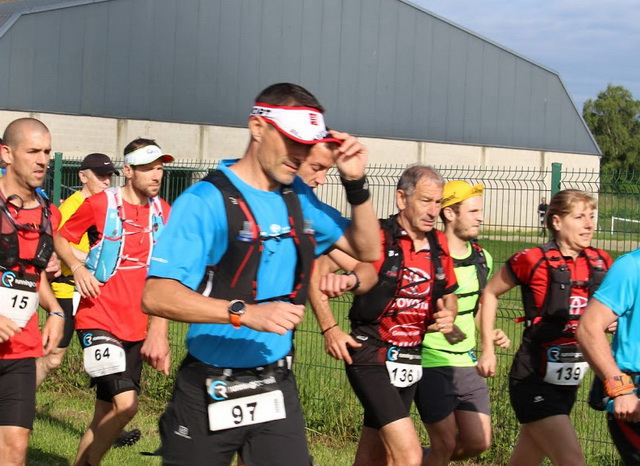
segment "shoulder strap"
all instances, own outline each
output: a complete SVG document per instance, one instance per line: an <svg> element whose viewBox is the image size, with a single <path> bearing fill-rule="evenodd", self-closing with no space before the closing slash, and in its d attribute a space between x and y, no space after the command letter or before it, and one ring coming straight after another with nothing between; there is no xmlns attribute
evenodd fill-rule
<svg viewBox="0 0 640 466"><path fill-rule="evenodd" d="M458 315L463 315L471 312L476 313L479 307L479 296L486 285L488 280L489 270L485 254L482 247L475 241L470 241L471 253L467 258L460 260L454 258L454 267L461 267L474 266L476 271L476 275L478 282L478 289L467 293L462 293L456 292L459 299L477 295L474 307L465 311L459 311Z"/></svg>
<svg viewBox="0 0 640 466"><path fill-rule="evenodd" d="M221 170L216 170L201 180L210 183L219 189L223 197L229 222L228 234L230 242L236 238L232 227L237 224L243 226L240 230L242 239L248 241L257 240L259 236L259 227L239 190L237 188ZM244 221L250 222L250 225L242 225Z"/></svg>
<svg viewBox="0 0 640 466"><path fill-rule="evenodd" d="M44 196L37 190L35 193L39 203L42 208L41 224L44 225L46 222L46 226L44 228L45 233L52 236L51 213L51 202L48 197Z"/></svg>
<svg viewBox="0 0 640 466"><path fill-rule="evenodd" d="M531 282L533 276L542 262L546 261L550 267L550 261L552 260L554 261L561 260L560 257L549 257L548 253L553 250L559 251L554 241L552 240L536 248L540 249L542 252L542 257L536 262L532 268L530 273L528 282Z"/></svg>
<svg viewBox="0 0 640 466"><path fill-rule="evenodd" d="M446 287L446 277L444 269L442 266L442 251L437 237L436 230L431 230L426 235L428 242L429 242L433 276L434 278L434 282L432 294L432 302L435 309L435 307L438 299L444 296L444 292Z"/></svg>
<svg viewBox="0 0 640 466"><path fill-rule="evenodd" d="M482 291L485 287L488 281L489 269L487 263L486 256L482 248L477 241L471 240L472 253L475 257L475 263L477 271L478 277L479 287L479 291Z"/></svg>
<svg viewBox="0 0 640 466"><path fill-rule="evenodd" d="M153 248L153 243L157 242L158 239L165 226L166 222L164 216L163 205L160 197L158 196L149 199L150 214L149 217L149 226L151 230L152 238L152 246ZM151 255L150 253L149 258L150 260Z"/></svg>
<svg viewBox="0 0 640 466"><path fill-rule="evenodd" d="M228 247L215 270L216 281L212 296L229 299L242 299L248 302L255 302L257 273L263 248L259 227L249 206L240 192L222 171L216 170L202 180L214 184L222 194L228 221ZM280 297L280 299L287 299L296 304L304 304L307 298L309 281L315 252L315 238L312 228L305 225L302 209L297 193L289 186L282 186L281 193L287 210L289 223L291 230L289 234L293 240L297 251L296 277L291 295Z"/></svg>
<svg viewBox="0 0 640 466"><path fill-rule="evenodd" d="M240 299L250 303L254 303L256 294L256 276L261 253L261 245L259 239L259 228L251 212L239 190L234 186L226 175L221 170L215 170L201 181L213 184L220 192L223 199L227 221L227 230L228 240L227 249L218 263L214 265L207 271L198 289L204 293L208 289L208 295L214 297L222 299Z"/></svg>
<svg viewBox="0 0 640 466"><path fill-rule="evenodd" d="M291 186L283 186L281 190L282 196L287 209L292 236L297 249L296 274L296 279L294 283L294 288L290 296L292 303L297 304L305 304L307 299L309 282L315 255L315 237L311 229L305 223L301 205L297 193L293 190Z"/></svg>
<svg viewBox="0 0 640 466"><path fill-rule="evenodd" d="M604 258L598 249L590 246L585 251L585 255L587 256L589 267L589 281L588 285L589 289L589 296L591 297L599 287L604 280L608 267L607 261ZM594 252L593 256L587 252Z"/></svg>
<svg viewBox="0 0 640 466"><path fill-rule="evenodd" d="M353 302L348 315L353 325L370 324L377 323L391 306L401 284L401 276L404 259L402 251L395 238L400 231L395 215L388 218L379 220L384 239L384 258L378 274L378 283L366 293L354 296Z"/></svg>
<svg viewBox="0 0 640 466"><path fill-rule="evenodd" d="M121 262L121 253L124 247L125 234L123 236L123 216L122 199L119 187L112 187L104 191L107 202L103 231L100 240L93 245L90 250L85 262L87 269L91 271L98 280L104 283L115 273Z"/></svg>

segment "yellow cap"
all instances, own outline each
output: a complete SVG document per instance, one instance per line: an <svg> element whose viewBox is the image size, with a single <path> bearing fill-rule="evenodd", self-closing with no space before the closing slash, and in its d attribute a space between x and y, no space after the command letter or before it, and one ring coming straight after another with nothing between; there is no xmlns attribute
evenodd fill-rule
<svg viewBox="0 0 640 466"><path fill-rule="evenodd" d="M482 195L484 188L483 184L479 184L472 186L465 181L459 180L454 180L446 183L444 187L443 194L442 208L450 206L461 202L469 198Z"/></svg>

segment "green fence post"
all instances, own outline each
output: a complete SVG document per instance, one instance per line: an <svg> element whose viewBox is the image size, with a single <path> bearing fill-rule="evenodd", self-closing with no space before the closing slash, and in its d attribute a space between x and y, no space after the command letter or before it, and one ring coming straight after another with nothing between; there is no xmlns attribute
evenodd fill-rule
<svg viewBox="0 0 640 466"><path fill-rule="evenodd" d="M61 190L62 166L62 159L63 153L56 151L54 159L54 169L53 192L53 202L56 206L60 206Z"/></svg>
<svg viewBox="0 0 640 466"><path fill-rule="evenodd" d="M559 191L561 190L561 179L562 163L552 163L551 191L551 196L555 195Z"/></svg>

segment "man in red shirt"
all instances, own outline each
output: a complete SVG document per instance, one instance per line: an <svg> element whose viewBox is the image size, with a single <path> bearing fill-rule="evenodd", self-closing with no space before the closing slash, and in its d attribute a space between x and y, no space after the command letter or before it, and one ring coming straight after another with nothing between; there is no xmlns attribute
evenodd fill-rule
<svg viewBox="0 0 640 466"><path fill-rule="evenodd" d="M58 347L48 355L38 359L36 363L37 371L36 384L40 386L49 373L60 366L73 336L75 327L75 309L78 304L78 299L70 270L64 265L59 276L51 280L51 286L55 295L65 314L65 325L63 337ZM112 176L120 174L115 168L111 160L107 155L99 153L92 153L83 158L78 175L82 188L71 195L59 206L61 217L60 227L77 210L87 197L101 192L110 187ZM79 244L74 244L74 254L80 259L85 259L89 249L89 241L85 234Z"/></svg>
<svg viewBox="0 0 640 466"><path fill-rule="evenodd" d="M93 419L80 443L75 463L81 465L97 465L137 411L137 404L143 360L169 375L169 352L166 320L155 317L150 320L141 310L141 299L152 249L164 227L171 207L158 196L163 174L163 164L174 161L173 156L166 154L151 139L135 139L124 150L125 159L123 173L127 181L123 187L112 188L88 198L63 226L55 240L56 251L72 272L77 289L82 296L76 317L76 327L84 353L85 370L92 377L91 384L97 386L97 397ZM77 243L85 232L89 235L91 248L86 261L82 262L73 254L70 244Z"/></svg>
<svg viewBox="0 0 640 466"><path fill-rule="evenodd" d="M36 359L56 348L62 336L64 321L64 315L53 294L47 280L45 269L53 251L53 233L57 230L60 219L60 212L36 191L44 181L50 158L51 138L48 128L37 119L23 118L14 121L7 126L3 136L4 143L0 150L3 160L6 164L6 173L0 180L0 413L0 464L25 464L29 434L35 417ZM41 335L38 325L37 304L50 311Z"/></svg>
<svg viewBox="0 0 640 466"><path fill-rule="evenodd" d="M442 203L444 179L432 167L416 165L405 170L398 183L396 202L399 213L388 219L381 220L380 259L372 263L360 262L334 250L318 259L309 297L324 338L326 351L334 358L345 361L348 378L364 409L363 427L354 465L387 464L420 465L424 454L409 413L422 372L420 355L422 340L426 331L438 331L449 335L448 339L455 342L453 320L457 311L457 299L454 292L458 285L445 234L434 229ZM356 296L349 312L351 334L342 331L327 302L327 297L336 297L349 289ZM325 273L337 268L349 271L344 274Z"/></svg>

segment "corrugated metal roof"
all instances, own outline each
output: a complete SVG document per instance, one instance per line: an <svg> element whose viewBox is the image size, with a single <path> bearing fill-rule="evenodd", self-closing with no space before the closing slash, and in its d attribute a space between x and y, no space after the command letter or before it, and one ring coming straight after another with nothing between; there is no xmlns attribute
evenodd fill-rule
<svg viewBox="0 0 640 466"><path fill-rule="evenodd" d="M249 104L260 89L276 81L298 82L316 94L326 107L330 126L367 136L596 154L599 150L557 73L405 0L84 0L53 2L25 0L0 6L0 15L11 14L14 21L0 37L0 60L8 65L0 68L0 108L237 126L245 125Z"/></svg>
<svg viewBox="0 0 640 466"><path fill-rule="evenodd" d="M15 0L0 4L0 36L1 38L19 18L22 14L26 14L76 6L86 4L106 1L110 0L19 0Z"/></svg>

